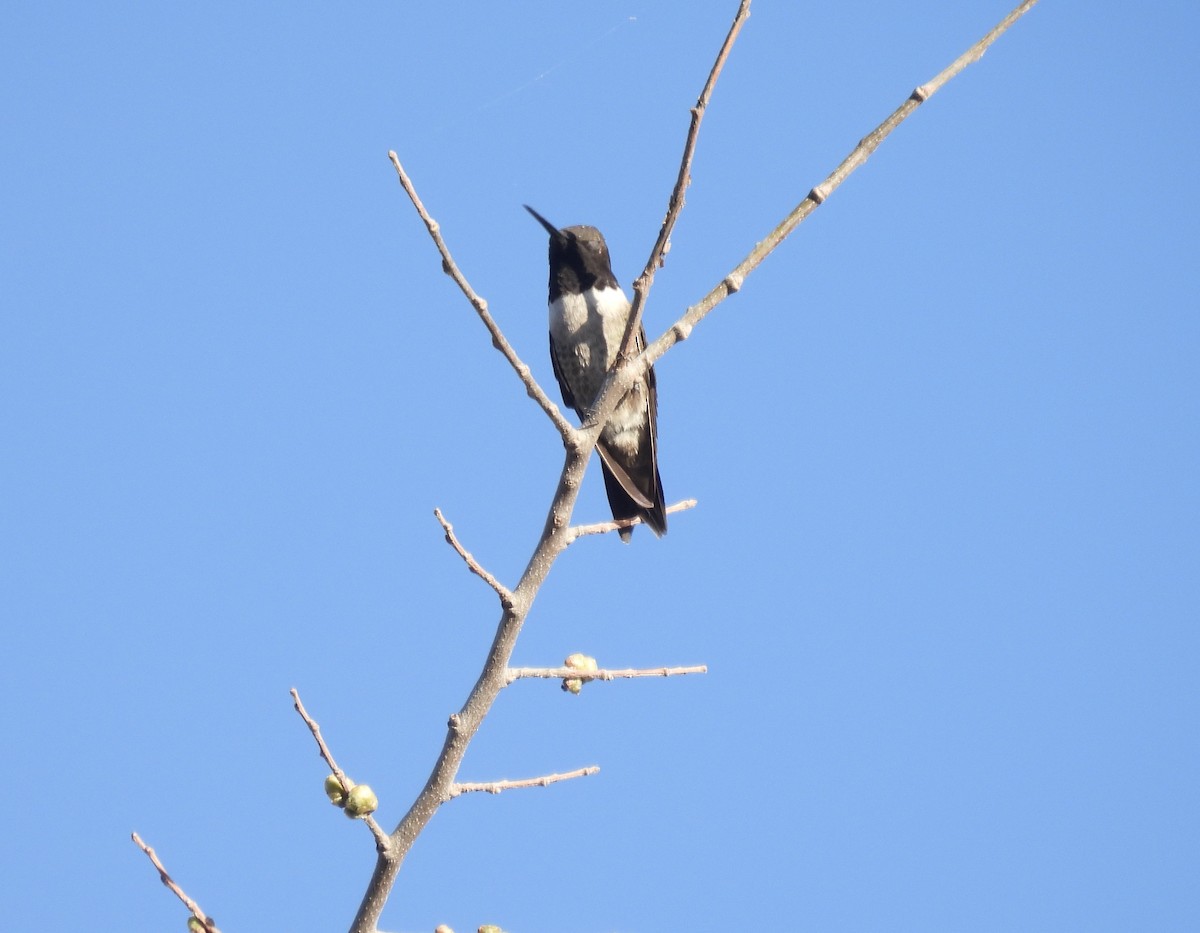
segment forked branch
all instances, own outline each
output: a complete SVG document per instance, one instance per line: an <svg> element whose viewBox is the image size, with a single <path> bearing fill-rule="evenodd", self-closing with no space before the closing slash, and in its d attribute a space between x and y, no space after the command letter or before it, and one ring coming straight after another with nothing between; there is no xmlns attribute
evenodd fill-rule
<svg viewBox="0 0 1200 933"><path fill-rule="evenodd" d="M633 348L634 337L642 318L643 310L657 270L663 263L667 245L685 201L685 192L691 181L690 171L698 138L699 129L716 84L735 41L750 13L750 0L740 0L740 5L695 106L690 110L691 118L677 177L659 233L643 271L633 284L634 295L629 318L621 345L619 358L626 358Z"/></svg>
<svg viewBox="0 0 1200 933"><path fill-rule="evenodd" d="M722 301L741 288L746 277L856 170L863 165L885 139L925 101L973 62L977 62L996 40L1039 1L1024 0L982 38L929 81L915 88L902 104L878 126L864 137L833 171L802 200L725 278L697 303L691 307L641 354L627 379L609 379L620 384L606 389L599 404L609 392L624 394L629 384L659 359L674 345L690 336L692 329Z"/></svg>

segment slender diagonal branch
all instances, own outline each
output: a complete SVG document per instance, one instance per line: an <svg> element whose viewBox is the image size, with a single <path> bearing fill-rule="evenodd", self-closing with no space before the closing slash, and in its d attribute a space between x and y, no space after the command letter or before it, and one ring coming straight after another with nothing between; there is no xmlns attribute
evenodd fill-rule
<svg viewBox="0 0 1200 933"><path fill-rule="evenodd" d="M530 667L512 667L507 670L506 680L510 684L521 679L545 679L591 681L610 681L618 679L655 678L708 673L707 665L682 667L664 667L644 669L600 669L588 672L569 667L542 668Z"/></svg>
<svg viewBox="0 0 1200 933"><path fill-rule="evenodd" d="M675 224L685 201L685 192L691 181L690 170L702 120L717 81L741 29L750 14L750 0L741 0L740 5L695 106L691 110L691 120L677 177L659 233L643 271L633 284L634 295L629 318L620 348L619 359L626 357L633 349L634 337L642 318L643 310L657 270L663 264L665 251Z"/></svg>
<svg viewBox="0 0 1200 933"><path fill-rule="evenodd" d="M154 849L144 842L137 833L133 832L131 836L132 840L147 856L160 875L160 879L179 899L190 912L206 933L220 933L212 918L207 915L199 906L171 877L158 857Z"/></svg>
<svg viewBox="0 0 1200 933"><path fill-rule="evenodd" d="M444 530L446 540L467 565L469 569L487 583L496 593L500 600L502 606L511 606L512 594L463 547L454 534L453 527L444 517L440 509L434 508L434 514Z"/></svg>
<svg viewBox="0 0 1200 933"><path fill-rule="evenodd" d="M524 385L528 393L546 413L564 439L574 434L574 429L535 379L529 366L521 360L491 315L486 300L475 292L453 258L441 234L440 226L427 211L402 165L395 151L388 151L389 158L394 167L402 186L424 223L442 258L443 270L451 277L474 308L491 335L493 346L503 354Z"/></svg>
<svg viewBox="0 0 1200 933"><path fill-rule="evenodd" d="M498 794L505 790L548 786L562 781L594 775L600 771L599 766L589 766L569 772L552 774L533 778L517 780L504 780L492 782L458 782L451 785L449 797L456 797L466 793L479 792Z"/></svg>
<svg viewBox="0 0 1200 933"><path fill-rule="evenodd" d="M308 727L318 746L320 755L325 761L340 785L344 794L348 796L354 784L337 764L323 738L318 724L307 712L296 689L292 688L290 693L294 701L294 707ZM389 847L390 841L387 834L372 816L368 814L362 818L375 838L377 850L383 852Z"/></svg>

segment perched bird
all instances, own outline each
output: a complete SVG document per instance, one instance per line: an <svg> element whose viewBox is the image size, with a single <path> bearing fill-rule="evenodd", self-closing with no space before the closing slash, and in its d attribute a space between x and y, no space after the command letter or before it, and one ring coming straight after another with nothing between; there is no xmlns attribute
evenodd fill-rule
<svg viewBox="0 0 1200 933"><path fill-rule="evenodd" d="M631 305L613 274L608 249L602 234L592 226L571 226L560 230L527 205L526 209L549 233L549 322L551 362L565 402L583 419L594 401L616 357L628 322ZM611 512L616 521L640 517L659 537L667 531L666 511L657 463L657 404L655 374L651 367L643 380L635 384L620 402L602 430L597 446ZM639 326L635 346L640 351L645 345L645 330ZM622 541L628 541L633 531L631 526L619 530Z"/></svg>

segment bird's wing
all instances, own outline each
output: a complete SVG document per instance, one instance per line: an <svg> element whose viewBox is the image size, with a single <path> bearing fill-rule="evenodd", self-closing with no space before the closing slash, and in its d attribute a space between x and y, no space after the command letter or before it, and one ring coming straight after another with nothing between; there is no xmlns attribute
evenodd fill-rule
<svg viewBox="0 0 1200 933"><path fill-rule="evenodd" d="M576 411L581 418L584 414L578 410L578 406L566 380L561 373L558 358L555 341L552 332L549 338L551 360L554 374L558 383L565 405Z"/></svg>
<svg viewBox="0 0 1200 933"><path fill-rule="evenodd" d="M627 470L607 448L602 441L597 444L597 451L605 465L629 497L641 508L652 510L659 506L660 493L657 488L656 425L656 413L657 405L655 376L652 368L647 371L645 384L646 400L648 410L649 450L643 450L638 464L639 472L644 468L650 482L647 489L635 482ZM635 348L639 353L645 347L645 329L640 327L635 339Z"/></svg>
<svg viewBox="0 0 1200 933"><path fill-rule="evenodd" d="M596 449L605 466L632 500L640 507L646 509L653 509L655 504L637 485L625 469L607 449L603 443L597 443Z"/></svg>
<svg viewBox="0 0 1200 933"><path fill-rule="evenodd" d="M654 481L657 485L657 399L656 378L653 365L646 372L646 385L651 462L654 467ZM644 327L640 323L636 340L636 348L638 352L644 350L646 342ZM661 489L653 489L654 497L660 501L653 504L649 508L661 507Z"/></svg>

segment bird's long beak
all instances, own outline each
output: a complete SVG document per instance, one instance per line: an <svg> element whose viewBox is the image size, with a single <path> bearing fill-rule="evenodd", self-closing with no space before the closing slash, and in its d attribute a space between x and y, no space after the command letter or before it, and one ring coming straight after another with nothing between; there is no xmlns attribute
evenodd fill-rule
<svg viewBox="0 0 1200 933"><path fill-rule="evenodd" d="M545 228L552 238L561 238L562 232L541 215L532 208L527 205L523 205L528 212Z"/></svg>

